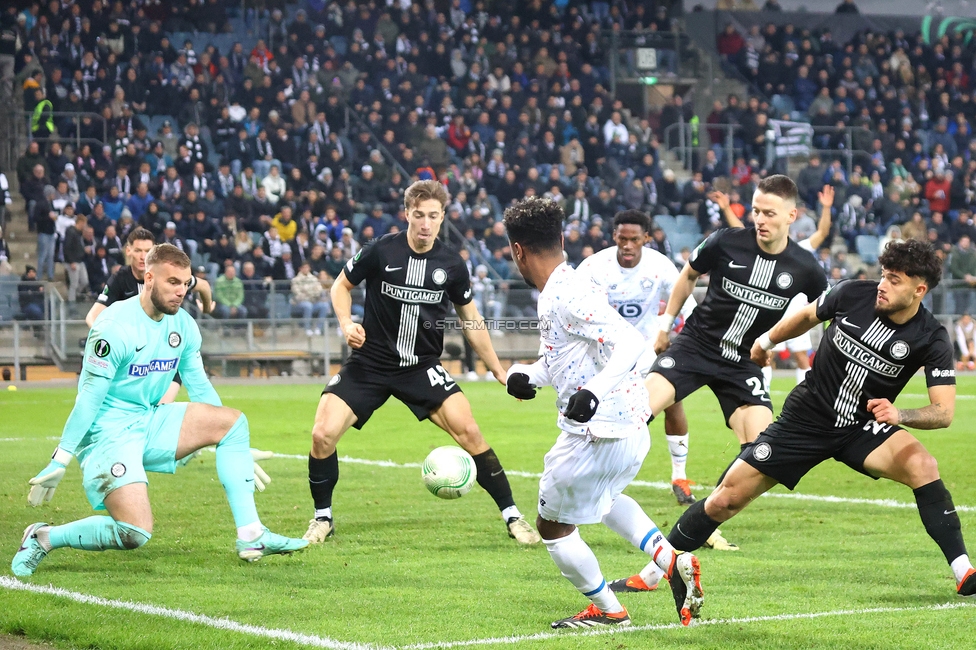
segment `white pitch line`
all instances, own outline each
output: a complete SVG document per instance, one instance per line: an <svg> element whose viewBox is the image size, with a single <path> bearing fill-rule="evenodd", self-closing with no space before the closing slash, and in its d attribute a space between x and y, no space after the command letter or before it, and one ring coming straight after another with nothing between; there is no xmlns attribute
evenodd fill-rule
<svg viewBox="0 0 976 650"><path fill-rule="evenodd" d="M560 638L566 640L579 637L683 629L679 623L661 624L588 630L580 632L543 632L532 634L453 641L431 642L384 648L369 644L339 641L325 637L282 629L269 628L237 622L227 618L217 618L150 604L108 599L55 587L21 582L13 578L0 575L0 588L54 596L83 604L124 610L147 615L163 617L257 637L290 642L311 647L326 648L332 650L433 650L492 645L509 645ZM958 602L919 607L889 607L835 610L831 611L720 619L708 619L697 621L693 627L737 625L780 621L807 620L829 617L950 610L976 606L976 603L962 603Z"/></svg>
<svg viewBox="0 0 976 650"><path fill-rule="evenodd" d="M684 629L679 623L593 629L580 632L544 632L528 635L520 635L449 642L433 642L401 646L398 650L431 650L490 645L510 645L528 642L553 639L562 639L568 643L570 639L585 636L597 636L677 629ZM919 607L890 607L859 609L850 609L819 612L722 619L707 619L694 622L693 627L735 625L779 621L787 621L842 616L859 616L868 614L934 611L975 607L975 603L947 603L938 605Z"/></svg>
<svg viewBox="0 0 976 650"><path fill-rule="evenodd" d="M891 499L871 499L842 497L827 495L816 495L791 492L767 492L761 497L788 499L829 503L839 503L859 505L870 505L887 508L910 509L917 509L916 503L902 502ZM380 461L343 456L339 458L339 462L390 468L419 469L422 465L418 463L397 463L388 460ZM671 491L671 484L666 482L634 480L629 484L632 486ZM541 473L537 473L514 470L506 470L506 475L537 479L542 477ZM276 453L274 457L279 458L299 460L307 460L307 456ZM976 512L976 506L957 505L956 510L960 512ZM696 490L712 490L713 486L697 485Z"/></svg>
<svg viewBox="0 0 976 650"><path fill-rule="evenodd" d="M0 576L0 588L30 592L54 596L85 604L124 610L154 616L158 616L263 638L292 642L306 646L324 648L332 650L383 650L381 647L369 644L345 642L310 634L299 633L284 629L267 628L238 622L225 618L217 618L154 605L120 600L112 600L50 586L30 584L5 576Z"/></svg>
<svg viewBox="0 0 976 650"><path fill-rule="evenodd" d="M35 437L11 437L9 438L0 438L0 442L8 442L31 441L35 441L39 439ZM48 440L61 440L60 436L48 436L43 439Z"/></svg>

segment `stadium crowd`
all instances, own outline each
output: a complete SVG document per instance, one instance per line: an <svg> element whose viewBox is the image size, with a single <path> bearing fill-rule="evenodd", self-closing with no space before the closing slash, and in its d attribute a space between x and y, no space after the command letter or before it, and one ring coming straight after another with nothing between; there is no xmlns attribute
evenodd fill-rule
<svg viewBox="0 0 976 650"><path fill-rule="evenodd" d="M815 126L853 126L853 173L842 162L844 137L817 133L814 146L829 153L813 157L797 178L807 207L792 230L801 239L816 228L816 194L825 182L835 186L835 245L819 255L833 281L862 272L858 236L874 236L866 263L887 240L914 237L937 243L952 275L976 286L976 251L972 207L976 200L976 144L967 125L976 112L969 76L973 47L957 34L927 47L918 35L865 33L848 43L834 43L831 34L769 24L740 35L731 24L717 37L721 57L755 84L755 96L718 102L702 124L715 145L698 158L690 180L683 182L661 165L660 135L668 125L692 118L692 107L678 96L661 109L639 116L610 96L602 29L670 29L673 9L659 2L528 3L454 1L442 12L432 3L307 3L299 10L271 2L247 14L254 47L228 39L230 4L220 0L192 4L91 1L6 8L2 28L15 37L16 78L35 136L15 169L38 240L37 277L53 279L56 259L68 268L70 298L99 291L122 257L126 235L139 226L187 251L214 281L219 318L266 314L264 291L270 281L293 283L306 261L324 292L292 306L302 314L327 314L327 289L345 263L365 242L405 227L401 192L413 179L438 178L450 191L447 240L465 248L483 312L522 315L517 304L496 297L497 289L517 281L500 212L519 197L544 194L561 203L567 215L566 248L571 264L609 245L611 216L620 209L638 208L656 215L691 215L697 222L690 242L657 227L651 245L681 265L696 241L727 222L714 188L725 192L735 213L749 219L748 203L757 180L778 163L769 158L769 118L808 120ZM212 31L212 43L198 50L199 37L176 44L169 36L191 28ZM735 160L727 160L722 125L735 124ZM955 291L954 310L961 314L971 303L969 289ZM85 142L70 153L63 148L79 127ZM78 127L64 112L88 112Z"/></svg>

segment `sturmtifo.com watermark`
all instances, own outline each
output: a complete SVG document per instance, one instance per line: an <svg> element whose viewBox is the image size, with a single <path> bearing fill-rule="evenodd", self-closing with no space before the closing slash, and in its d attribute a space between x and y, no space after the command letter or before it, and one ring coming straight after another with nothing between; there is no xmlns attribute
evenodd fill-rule
<svg viewBox="0 0 976 650"><path fill-rule="evenodd" d="M441 331L481 330L511 332L537 332L549 330L552 323L547 319L534 319L523 318L519 319L486 319L482 321L463 321L455 319L433 321L423 321L422 326L425 330L435 329Z"/></svg>

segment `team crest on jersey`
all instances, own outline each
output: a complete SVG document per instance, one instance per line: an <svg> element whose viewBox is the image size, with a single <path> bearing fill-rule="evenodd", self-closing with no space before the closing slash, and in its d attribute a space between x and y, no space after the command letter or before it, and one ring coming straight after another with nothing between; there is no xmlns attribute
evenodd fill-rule
<svg viewBox="0 0 976 650"><path fill-rule="evenodd" d="M645 291L649 291L653 288L654 284L653 280L650 278L643 278L640 282L641 289Z"/></svg>
<svg viewBox="0 0 976 650"><path fill-rule="evenodd" d="M327 385L328 386L330 387L338 384L341 380L341 375L339 374L335 374L330 380Z"/></svg>
<svg viewBox="0 0 976 650"><path fill-rule="evenodd" d="M668 356L664 356L659 359L658 362L659 367L667 369L673 368L675 365L675 361L672 357Z"/></svg>
<svg viewBox="0 0 976 650"><path fill-rule="evenodd" d="M910 351L910 347L904 341L898 340L891 344L890 353L893 358L898 360L903 359L909 355Z"/></svg>
<svg viewBox="0 0 976 650"><path fill-rule="evenodd" d="M175 348L180 345L182 340L180 334L174 331L169 334L168 338L168 342L171 347Z"/></svg>
<svg viewBox="0 0 976 650"><path fill-rule="evenodd" d="M447 274L445 270L441 268L436 268L432 273L432 279L435 284L439 285L443 285L447 280Z"/></svg>
<svg viewBox="0 0 976 650"><path fill-rule="evenodd" d="M100 358L105 358L110 354L111 350L110 344L106 340L102 339L98 339L93 346L93 351L95 355Z"/></svg>
<svg viewBox="0 0 976 650"><path fill-rule="evenodd" d="M777 277L776 282L777 286L782 289L786 289L790 287L793 282L793 278L791 274L787 272L783 272Z"/></svg>
<svg viewBox="0 0 976 650"><path fill-rule="evenodd" d="M753 452L754 458L758 461L762 462L768 460L771 455L771 446L767 443L763 442L756 446Z"/></svg>
<svg viewBox="0 0 976 650"><path fill-rule="evenodd" d="M113 477L118 478L124 476L126 472L126 468L124 464L120 463L114 463L111 468L110 471Z"/></svg>

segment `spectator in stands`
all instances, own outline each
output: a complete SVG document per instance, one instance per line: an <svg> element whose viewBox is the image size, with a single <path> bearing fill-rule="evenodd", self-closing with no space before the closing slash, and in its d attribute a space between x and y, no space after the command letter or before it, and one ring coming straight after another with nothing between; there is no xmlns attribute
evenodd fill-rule
<svg viewBox="0 0 976 650"><path fill-rule="evenodd" d="M263 319L268 317L267 299L269 294L267 286L268 280L260 276L256 271L253 261L247 261L242 264L241 280L244 290L244 307L251 318Z"/></svg>
<svg viewBox="0 0 976 650"><path fill-rule="evenodd" d="M27 265L18 285L18 297L21 313L25 319L38 321L44 319L44 286L39 282L35 268L31 265Z"/></svg>
<svg viewBox="0 0 976 650"><path fill-rule="evenodd" d="M972 370L976 369L976 340L973 339L976 334L976 322L968 312L963 314L961 318L956 321L954 329L956 345L960 355L957 364L957 370Z"/></svg>
<svg viewBox="0 0 976 650"><path fill-rule="evenodd" d="M276 205L285 193L287 185L284 178L280 175L279 164L271 164L268 175L261 180L261 186L265 189L268 202L272 205Z"/></svg>
<svg viewBox="0 0 976 650"><path fill-rule="evenodd" d="M300 315L304 327L308 336L320 336L325 325L324 320L330 313L330 306L327 301L325 291L320 281L316 276L311 274L311 264L306 260L300 264L298 273L292 277L290 285L292 313ZM313 330L312 321L313 316L319 320Z"/></svg>
<svg viewBox="0 0 976 650"><path fill-rule="evenodd" d="M214 315L221 319L232 319L247 318L248 312L244 304L245 296L244 284L236 275L236 271L232 263L228 263L223 268L223 274L217 277L213 291L214 303L215 301Z"/></svg>
<svg viewBox="0 0 976 650"><path fill-rule="evenodd" d="M4 238L2 228L0 228L0 275L12 275L14 272L13 268L10 263L10 251L7 243Z"/></svg>
<svg viewBox="0 0 976 650"><path fill-rule="evenodd" d="M963 235L952 250L949 260L949 272L952 278L958 282L953 283L955 288L952 293L954 301L954 312L960 314L968 312L970 307L973 288L976 288L976 248L972 244L969 235Z"/></svg>
<svg viewBox="0 0 976 650"><path fill-rule="evenodd" d="M79 214L75 219L74 225L67 228L65 235L63 252L64 262L67 269L68 279L68 302L76 302L79 292L83 297L88 291L89 281L86 264L87 258L83 236L83 232L87 224L87 219Z"/></svg>

